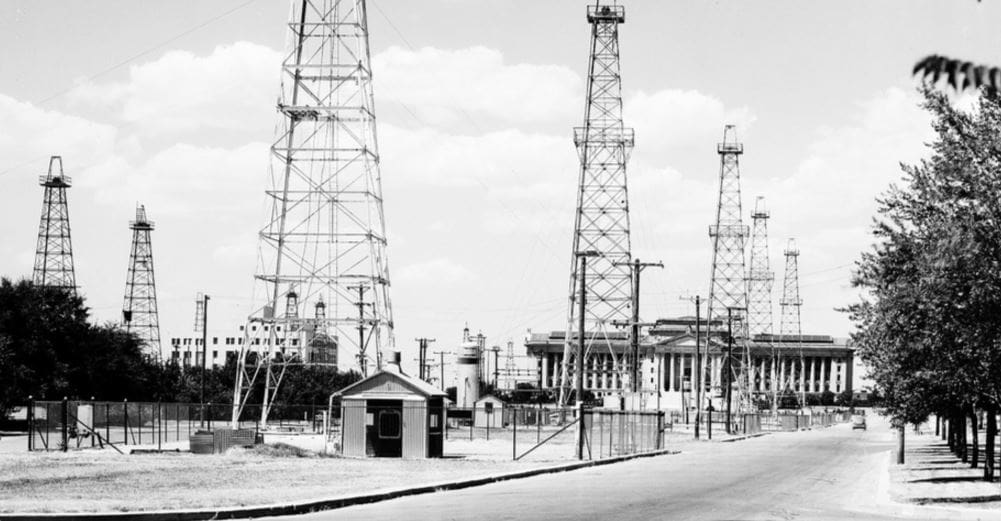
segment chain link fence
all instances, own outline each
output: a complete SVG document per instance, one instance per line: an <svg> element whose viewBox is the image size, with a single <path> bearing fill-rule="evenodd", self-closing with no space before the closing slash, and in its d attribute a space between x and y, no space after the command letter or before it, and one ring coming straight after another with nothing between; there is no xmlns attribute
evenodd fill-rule
<svg viewBox="0 0 1001 521"><path fill-rule="evenodd" d="M88 401L73 400L53 401L40 401L30 400L27 409L28 438L28 451L63 451L90 448L118 448L122 446L170 449L190 440L191 436L199 431L230 427L233 408L232 404L219 404ZM281 404L272 408L268 422L269 430L294 433L323 433L326 407L318 405ZM260 408L247 406L237 425L238 429L259 430Z"/></svg>

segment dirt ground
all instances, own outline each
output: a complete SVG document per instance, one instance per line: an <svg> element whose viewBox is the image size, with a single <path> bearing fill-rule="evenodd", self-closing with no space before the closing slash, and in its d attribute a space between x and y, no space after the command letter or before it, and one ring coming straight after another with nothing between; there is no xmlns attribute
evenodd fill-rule
<svg viewBox="0 0 1001 521"><path fill-rule="evenodd" d="M392 489L414 484L428 484L460 478L472 478L545 465L538 462L480 461L455 458L407 461L395 459L368 460L325 457L278 457L237 450L223 455L204 456L187 453L135 455L119 455L112 451L87 450L65 453L34 453L20 452L0 454L0 512L65 512L153 510L278 503Z"/></svg>
<svg viewBox="0 0 1001 521"><path fill-rule="evenodd" d="M445 445L446 458L429 460L357 459L324 456L322 435L265 435L266 442L289 444L306 450L311 457L268 454L238 449L227 454L207 456L187 453L187 442L172 442L163 448L179 448L182 453L128 454L133 445L125 446L125 456L109 449L27 453L25 436L6 436L0 440L0 512L78 512L151 510L268 504L339 496L484 476L574 461L575 433L572 427L557 435L557 427L521 428L515 434L510 428L490 430L475 428L470 441L468 428L450 430ZM665 432L664 447L682 450L694 443L690 429ZM592 459L610 456L608 445L592 447ZM522 456L538 442L556 434L550 441ZM721 433L714 433L714 440L726 436ZM523 458L513 462L514 452Z"/></svg>

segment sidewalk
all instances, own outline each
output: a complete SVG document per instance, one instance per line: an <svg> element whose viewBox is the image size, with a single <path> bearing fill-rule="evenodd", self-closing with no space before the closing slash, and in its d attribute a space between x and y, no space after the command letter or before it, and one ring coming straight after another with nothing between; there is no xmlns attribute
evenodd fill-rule
<svg viewBox="0 0 1001 521"><path fill-rule="evenodd" d="M983 451L979 468L973 469L950 452L946 443L933 434L915 434L910 430L906 435L905 465L898 465L892 460L889 469L889 497L894 501L905 504L934 506L960 510L981 511L992 517L1001 518L1001 484L996 476L994 482L983 482Z"/></svg>

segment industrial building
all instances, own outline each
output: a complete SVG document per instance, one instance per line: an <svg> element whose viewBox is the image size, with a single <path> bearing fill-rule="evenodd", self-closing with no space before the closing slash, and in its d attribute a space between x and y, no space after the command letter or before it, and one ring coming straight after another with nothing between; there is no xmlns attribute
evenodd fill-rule
<svg viewBox="0 0 1001 521"><path fill-rule="evenodd" d="M790 390L798 394L830 391L836 393L852 390L853 351L847 339L838 339L824 335L804 335L797 337L774 335L757 335L746 344L750 367L749 392L758 396L769 396L774 389L780 392ZM644 408L681 409L687 403L691 405L690 397L695 372L696 324L695 316L658 320L640 341L640 391L645 401ZM584 388L600 397L618 396L628 391L629 355L630 344L628 333L615 331L595 337L585 364ZM708 352L706 375L703 384L711 397L720 397L725 386L724 365L728 348L732 349L732 357L740 365L744 350L736 344L730 347L723 322L715 320L710 328L703 321L700 333L703 356ZM557 389L560 384L560 373L566 338L563 331L530 334L525 343L527 353L537 359L538 383L542 389ZM706 333L712 334L707 348L705 343Z"/></svg>

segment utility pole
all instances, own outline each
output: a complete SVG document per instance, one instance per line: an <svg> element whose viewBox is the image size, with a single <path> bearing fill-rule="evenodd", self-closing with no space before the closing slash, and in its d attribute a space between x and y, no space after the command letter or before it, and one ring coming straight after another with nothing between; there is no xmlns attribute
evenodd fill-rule
<svg viewBox="0 0 1001 521"><path fill-rule="evenodd" d="M621 263L613 263L613 266L624 266L629 268L631 277L632 287L632 319L629 323L630 327L631 385L631 391L635 393L640 391L639 334L640 329L639 314L640 286L640 275L643 269L649 267L664 267L662 262L648 263L643 263L637 258L631 262Z"/></svg>
<svg viewBox="0 0 1001 521"><path fill-rule="evenodd" d="M208 302L210 298L208 295L198 294L196 304L196 331L200 325L202 336L202 368L200 380L200 427L204 427L205 383L205 375L207 371L207 314Z"/></svg>
<svg viewBox="0 0 1001 521"><path fill-rule="evenodd" d="M580 273L578 304L578 335L575 386L575 398L578 417L577 440L576 454L579 461L583 459L584 442L585 438L583 412L583 383L585 344L585 320L586 298L586 273L588 257L597 257L599 253L592 250L582 252L577 252L576 255L579 259Z"/></svg>
<svg viewBox="0 0 1001 521"><path fill-rule="evenodd" d="M442 391L446 390L444 375L444 370L445 366L444 361L444 356L446 353L446 351L437 351L433 354L438 354L440 358L440 365L439 363L440 371L440 387Z"/></svg>
<svg viewBox="0 0 1001 521"><path fill-rule="evenodd" d="M726 386L725 390L726 394L726 432L731 435L731 410L732 388L732 367L733 363L732 358L733 339L732 324L734 319L733 314L734 311L743 311L746 309L739 307L727 307L728 325L728 342L726 362ZM738 314L738 320L741 318ZM746 371L746 367L742 370Z"/></svg>
<svg viewBox="0 0 1001 521"><path fill-rule="evenodd" d="M365 333L365 306L369 305L364 301L365 291L369 288L361 283L357 286L346 288L358 291L358 299L355 304L358 308L359 316L357 329L359 333L359 351L358 356L360 368L363 378L367 376L367 363ZM381 360L377 357L377 370L381 369Z"/></svg>
<svg viewBox="0 0 1001 521"><path fill-rule="evenodd" d="M426 363L428 344L436 341L436 339L422 338L418 338L414 340L419 342L419 374L420 379L425 381L430 377Z"/></svg>
<svg viewBox="0 0 1001 521"><path fill-rule="evenodd" d="M696 405L696 413L694 431L694 439L700 439L700 426L703 386L701 379L703 375L701 349L701 318L700 314L701 302L701 296L697 294L694 298L688 297L687 300L694 301L696 309L696 345L695 354L696 358L695 363L697 370L695 377L696 391L695 397ZM708 355L708 338L707 341L707 349L706 358ZM711 414L710 412L709 422L711 426Z"/></svg>

